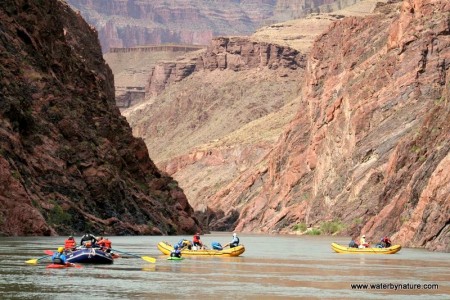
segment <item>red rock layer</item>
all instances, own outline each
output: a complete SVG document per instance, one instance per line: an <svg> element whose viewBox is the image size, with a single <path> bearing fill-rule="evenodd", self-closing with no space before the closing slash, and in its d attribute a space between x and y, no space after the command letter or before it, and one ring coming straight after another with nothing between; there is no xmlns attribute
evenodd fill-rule
<svg viewBox="0 0 450 300"><path fill-rule="evenodd" d="M153 97L159 94L169 85L175 82L179 82L196 71L208 70L209 71L229 69L227 70L239 71L266 67L273 70L280 68L285 72L305 67L305 56L293 49L270 43L264 43L253 41L249 38L237 37L219 37L213 39L205 51L194 58L176 62L164 62L160 63L153 69L148 81L148 85L145 90Z"/></svg>
<svg viewBox="0 0 450 300"><path fill-rule="evenodd" d="M406 0L401 3L380 4L378 10L381 14L363 18L347 18L333 24L316 42L309 56L305 80L302 84L302 102L296 118L285 131L277 146L270 155L268 167L250 170L212 198L209 207L226 213L212 222L213 226L243 231L288 232L293 224L303 222L309 225L318 226L326 221L336 220L346 224L346 233L357 235L363 232L374 242L383 235L392 235L394 242L407 246L449 251L450 230L450 97L450 25L449 21L450 2L442 0Z"/></svg>
<svg viewBox="0 0 450 300"><path fill-rule="evenodd" d="M40 1L4 0L0 8L0 235L46 235L88 232L107 234L172 234L191 233L199 230L198 221L192 217L193 211L184 194L173 179L160 173L148 156L148 151L143 141L132 137L131 129L115 105L112 72L104 63L96 31L66 5L56 0Z"/></svg>

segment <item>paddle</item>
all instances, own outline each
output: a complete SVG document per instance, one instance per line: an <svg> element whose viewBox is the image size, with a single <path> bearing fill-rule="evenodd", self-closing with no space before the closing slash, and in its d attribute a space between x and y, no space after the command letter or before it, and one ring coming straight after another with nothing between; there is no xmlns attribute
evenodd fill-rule
<svg viewBox="0 0 450 300"><path fill-rule="evenodd" d="M44 259L49 257L49 255L45 255L47 256L39 257L41 258L27 260L26 263L31 264L37 264L37 262Z"/></svg>
<svg viewBox="0 0 450 300"><path fill-rule="evenodd" d="M53 256L54 252L50 250L44 250L44 253L50 256Z"/></svg>
<svg viewBox="0 0 450 300"><path fill-rule="evenodd" d="M156 261L156 259L152 257L146 256L141 256L134 254L126 252L111 248L111 252L112 251L128 255L135 257L140 258L146 261L151 263L155 263Z"/></svg>

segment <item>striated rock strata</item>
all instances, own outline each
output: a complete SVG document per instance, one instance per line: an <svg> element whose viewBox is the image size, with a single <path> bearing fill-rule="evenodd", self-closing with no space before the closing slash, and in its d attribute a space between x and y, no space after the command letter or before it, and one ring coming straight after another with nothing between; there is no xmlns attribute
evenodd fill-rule
<svg viewBox="0 0 450 300"><path fill-rule="evenodd" d="M224 37L214 39L205 51L170 63L161 63L155 69L149 83L150 88L156 96L141 104L123 112L129 121L135 135L143 138L149 149L150 154L160 168L177 178L186 192L191 205L198 210L206 209L208 198L213 195L222 187L228 185L241 172L249 168L257 161L264 157L273 146L281 132L281 128L289 122L293 115L298 93L298 81L304 71L305 65L305 55L291 48L270 43L256 42L249 38L229 38Z"/></svg>
<svg viewBox="0 0 450 300"><path fill-rule="evenodd" d="M294 70L305 67L305 59L303 55L294 49L270 43L252 41L251 39L240 37L219 37L213 39L210 44L204 52L191 58L173 62L161 62L155 66L148 80L148 84L146 88L149 97L156 96L162 92L169 85L182 80L190 75L194 72L205 71L223 70L240 71L259 68Z"/></svg>
<svg viewBox="0 0 450 300"><path fill-rule="evenodd" d="M47 235L77 233L88 231L107 234L172 234L191 233L200 229L184 194L172 178L162 174L149 158L146 146L142 140L132 137L130 127L115 105L112 71L105 65L98 40L97 33L65 4L57 0L38 1L16 0L4 0L0 7L0 226L0 235Z"/></svg>
<svg viewBox="0 0 450 300"><path fill-rule="evenodd" d="M353 235L364 233L374 242L382 235L392 235L394 242L411 247L421 247L442 251L450 251L450 70L450 2L442 0L405 0L400 3L380 4L377 10L380 14L362 18L350 17L334 23L315 43L308 58L307 71L300 88L302 100L296 117L285 130L277 145L266 159L244 173L208 200L208 206L213 212L209 217L212 228L253 232L290 232L293 224L302 223L318 227L326 221L335 221L346 224L346 232Z"/></svg>
<svg viewBox="0 0 450 300"><path fill-rule="evenodd" d="M71 6L82 14L88 22L98 30L101 44L105 54L112 47L127 48L142 45L171 43L186 44L207 45L213 37L225 35L249 35L263 25L299 18L313 12L329 12L355 3L362 0L253 0L239 1L229 0L215 1L193 0L174 0L170 1L160 0L143 0L137 1L125 0L68 0Z"/></svg>

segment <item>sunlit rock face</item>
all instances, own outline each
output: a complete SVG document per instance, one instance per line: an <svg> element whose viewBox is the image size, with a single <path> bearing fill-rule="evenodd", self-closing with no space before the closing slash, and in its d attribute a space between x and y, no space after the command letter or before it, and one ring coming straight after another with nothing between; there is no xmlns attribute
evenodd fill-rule
<svg viewBox="0 0 450 300"><path fill-rule="evenodd" d="M286 46L258 41L248 37L219 37L213 39L206 49L177 60L159 63L154 69L149 79L149 92L153 96L144 102L123 112L133 129L134 134L143 138L157 166L175 178L183 188L193 208L198 211L206 211L210 197L236 179L240 173L258 164L274 146L284 127L293 117L298 104L298 81L302 78L306 65L305 54ZM227 226L215 227L215 229L224 230Z"/></svg>
<svg viewBox="0 0 450 300"><path fill-rule="evenodd" d="M96 27L99 32L100 41L104 52L114 47L125 48L140 45L175 43L185 44L208 45L212 37L227 35L250 35L259 27L277 22L298 18L312 12L329 12L350 5L361 0L256 0L240 1L226 0L220 1L186 0L173 0L169 2L162 0L145 0L141 1L121 0L68 0L69 4L83 15L89 23Z"/></svg>
<svg viewBox="0 0 450 300"><path fill-rule="evenodd" d="M161 173L149 157L147 149L143 141L132 136L131 129L115 105L112 73L104 62L96 30L90 26L64 2L54 0L42 1L4 0L0 8L0 235L49 235L88 232L108 234L171 234L192 233L200 229L184 194L173 179Z"/></svg>
<svg viewBox="0 0 450 300"><path fill-rule="evenodd" d="M346 18L335 23L316 40L309 56L304 80L299 84L302 98L296 117L286 129L277 146L272 150L266 167L250 168L211 198L207 205L215 212L211 222L212 227L249 231L273 232L291 232L293 224L302 223L318 227L325 222L335 220L346 225L345 233L357 235L363 232L374 242L384 235L390 235L396 243L412 247L424 247L435 250L449 251L450 207L450 84L449 80L450 44L449 1L406 1L382 5L377 8L378 14L362 18Z"/></svg>

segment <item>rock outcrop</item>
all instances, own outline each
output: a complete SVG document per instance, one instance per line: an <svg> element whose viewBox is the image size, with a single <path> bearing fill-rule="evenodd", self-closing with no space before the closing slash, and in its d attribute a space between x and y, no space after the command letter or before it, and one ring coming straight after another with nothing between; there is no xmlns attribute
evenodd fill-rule
<svg viewBox="0 0 450 300"><path fill-rule="evenodd" d="M214 38L206 50L190 59L179 60L174 62L163 62L156 65L148 79L148 84L146 88L149 97L153 97L159 94L169 85L176 82L179 82L196 71L204 71L225 70L240 71L261 68L267 68L273 70L280 68L285 72L289 72L283 70L295 70L305 67L305 56L300 53L297 50L270 43L252 41L251 39L242 37L220 37Z"/></svg>
<svg viewBox="0 0 450 300"><path fill-rule="evenodd" d="M148 79L157 63L161 61L173 61L179 56L192 51L196 51L206 47L189 45L154 45L152 46L145 46L130 48L111 48L108 53L105 53L103 57L113 72L114 76L116 103L119 108L123 109L141 103L148 95L148 90L146 90Z"/></svg>
<svg viewBox="0 0 450 300"><path fill-rule="evenodd" d="M149 157L147 149L143 141L132 136L131 129L115 105L112 73L103 60L97 32L67 5L57 0L38 1L16 0L4 0L0 6L0 216L0 235L47 235L89 232L108 234L172 234L191 233L200 229L191 207L176 181L160 172Z"/></svg>
<svg viewBox="0 0 450 300"><path fill-rule="evenodd" d="M376 240L382 235L391 235L396 243L411 247L423 247L434 250L449 251L450 231L450 80L450 2L442 0L405 0L400 3L380 4L378 10L380 14L362 18L346 18L333 24L316 42L308 58L307 72L300 88L302 100L296 117L286 129L282 137L267 159L268 165L250 169L209 200L208 205L216 214L211 216L213 228L253 232L290 232L293 224L303 222L308 225L319 226L327 221L337 221L346 224L346 232L353 235L363 232L372 240Z"/></svg>

